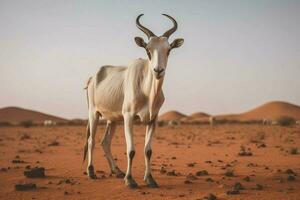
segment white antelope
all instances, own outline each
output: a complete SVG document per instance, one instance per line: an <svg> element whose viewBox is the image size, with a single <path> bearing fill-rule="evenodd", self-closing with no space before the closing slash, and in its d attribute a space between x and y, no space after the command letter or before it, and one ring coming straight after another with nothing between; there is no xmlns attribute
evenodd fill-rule
<svg viewBox="0 0 300 200"><path fill-rule="evenodd" d="M134 117L138 116L146 125L145 145L144 149L146 169L144 179L148 187L159 187L151 174L151 169L150 160L152 152L151 145L151 141L155 130L158 113L164 101L164 95L162 90L162 86L167 65L168 57L171 50L181 46L185 40L176 38L171 44L168 41L169 36L177 30L177 22L170 15L162 14L173 22L173 27L161 36L157 36L147 28L140 24L139 19L144 14L140 14L136 20L137 27L147 35L149 40L147 44L141 37L135 37L136 44L146 50L149 59L137 59L127 66L102 66L95 76L90 77L86 87L88 100L89 118L87 128L87 137L84 149L84 161L87 154L88 158L87 174L91 179L96 178L93 165L93 150L94 148L96 128L99 117L107 120L107 124L104 136L103 135L102 145L112 173L119 178L124 178L126 185L131 188L138 187L131 174L132 162L135 154L135 150L133 140L133 125ZM125 174L118 168L112 156L111 149L111 143L116 127L116 121L124 119L124 127L127 150L127 170Z"/></svg>

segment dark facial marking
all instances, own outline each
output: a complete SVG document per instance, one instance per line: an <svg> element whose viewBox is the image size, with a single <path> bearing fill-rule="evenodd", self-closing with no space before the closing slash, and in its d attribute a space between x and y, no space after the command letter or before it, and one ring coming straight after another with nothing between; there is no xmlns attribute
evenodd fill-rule
<svg viewBox="0 0 300 200"><path fill-rule="evenodd" d="M151 60L151 55L150 51L146 48L145 47L149 60Z"/></svg>

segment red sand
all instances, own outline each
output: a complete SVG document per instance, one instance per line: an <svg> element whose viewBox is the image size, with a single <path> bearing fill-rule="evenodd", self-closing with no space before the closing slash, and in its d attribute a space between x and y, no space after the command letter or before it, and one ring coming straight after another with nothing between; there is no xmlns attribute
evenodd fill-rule
<svg viewBox="0 0 300 200"><path fill-rule="evenodd" d="M104 126L99 126L95 152L95 170L103 170L105 178L90 180L83 173L86 168L86 164L82 164L82 148L85 136L85 127L81 126L69 127L36 127L27 129L19 127L0 128L0 167L8 171L0 170L0 199L110 199L114 200L141 199L201 199L211 193L215 195L220 199L227 199L262 200L269 199L276 200L286 199L295 200L300 198L300 154L292 155L288 151L293 147L300 149L300 127L290 127L247 125L231 125L205 126L181 125L177 126L158 127L156 135L153 141L153 175L161 187L157 189L147 188L143 182L144 164L143 150L145 129L143 125L135 127L136 156L133 162L133 175L139 184L139 188L134 190L126 188L122 179L109 176L109 169L100 144L100 140L104 131ZM125 171L126 167L125 145L122 126L119 126L112 144L112 151L121 169ZM22 174L27 164L32 167L39 166L46 167L46 178L29 179ZM37 183L38 190L22 192L14 190L14 185L20 183ZM189 184L185 184L186 176L190 173L194 174L201 170L207 170L210 175L198 177ZM235 182L239 182L246 188L236 195L230 195L226 194ZM238 156L241 144L250 149L254 156ZM291 169L298 174L295 181L287 181L286 169ZM161 166L165 166L167 172L174 170L179 176L170 176L160 173ZM235 177L223 176L227 170L234 170ZM26 163L15 164L11 163L17 156ZM59 142L59 146L47 146L54 140ZM258 184L263 185L262 191L253 189ZM61 183L64 179L70 179L73 184ZM246 176L250 176L250 183L243 180ZM206 178L211 178L213 182L209 182ZM261 149L262 144L267 146ZM27 140L24 134L28 134Z"/></svg>

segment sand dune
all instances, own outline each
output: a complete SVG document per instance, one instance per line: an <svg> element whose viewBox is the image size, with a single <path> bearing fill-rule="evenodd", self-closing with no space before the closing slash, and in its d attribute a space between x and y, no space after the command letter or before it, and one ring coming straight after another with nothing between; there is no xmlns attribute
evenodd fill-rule
<svg viewBox="0 0 300 200"><path fill-rule="evenodd" d="M217 115L215 119L240 120L238 121L255 120L260 120L265 119L276 120L282 116L294 118L296 120L300 120L300 106L295 105L290 103L278 101L273 101L264 104L258 107L246 112L239 114L231 114ZM55 116L49 115L44 113L17 107L6 107L0 109L0 122L19 123L23 121L30 120L37 123L43 122L45 120L52 120L58 122L64 122L69 120ZM170 121L170 120L193 121L198 121L207 120L210 116L209 114L202 112L197 112L192 114L188 116L182 113L173 110L165 113L159 116L159 120Z"/></svg>
<svg viewBox="0 0 300 200"><path fill-rule="evenodd" d="M202 121L206 121L209 120L210 115L206 113L202 112L198 112L194 113L190 115L180 119L181 121L186 122Z"/></svg>
<svg viewBox="0 0 300 200"><path fill-rule="evenodd" d="M51 115L46 114L41 112L25 109L17 107L6 107L0 109L0 122L20 123L20 122L29 120L38 123L42 122L45 120L50 120L58 122L63 122L67 121L66 119Z"/></svg>
<svg viewBox="0 0 300 200"><path fill-rule="evenodd" d="M220 115L216 117L219 118L223 118L233 120L242 120L240 121L247 120L258 120L265 119L276 120L280 118L281 117L289 117L293 118L297 120L300 120L300 107L296 105L290 103L278 101L273 101L264 104L258 107L246 112L240 114L224 115Z"/></svg>
<svg viewBox="0 0 300 200"><path fill-rule="evenodd" d="M210 117L210 115L206 113L202 112L197 112L192 114L188 117L197 118L206 117Z"/></svg>
<svg viewBox="0 0 300 200"><path fill-rule="evenodd" d="M167 121L176 120L181 120L179 119L183 118L187 116L177 111L170 111L165 113L160 116L159 115L159 120Z"/></svg>
<svg viewBox="0 0 300 200"><path fill-rule="evenodd" d="M248 111L243 113L237 114L228 114L218 115L214 117L218 120L222 119L231 120L243 121L256 120L260 120L264 119L273 120L277 120L281 117L288 117L292 118L296 120L300 120L300 106L295 105L287 102L277 101L273 101L264 104ZM159 120L169 121L172 120L179 120L185 122L200 121L204 121L209 120L210 115L206 113L202 112L197 112L187 116L177 111L169 111L160 116Z"/></svg>

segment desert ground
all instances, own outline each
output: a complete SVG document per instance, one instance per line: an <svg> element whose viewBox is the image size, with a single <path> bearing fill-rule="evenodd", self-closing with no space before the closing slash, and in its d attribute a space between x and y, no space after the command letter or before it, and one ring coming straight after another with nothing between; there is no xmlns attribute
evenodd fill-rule
<svg viewBox="0 0 300 200"><path fill-rule="evenodd" d="M147 188L143 182L144 164L143 146L144 142L145 127L141 125L135 126L135 136L136 154L133 164L133 175L140 186L136 189L130 189L125 186L123 180L110 175L110 171L100 143L105 127L102 125L98 127L94 166L98 176L97 180L91 180L84 174L86 170L86 163L82 163L82 150L85 138L85 126L77 126L35 127L28 128L18 127L0 127L0 199L124 199L252 199L299 199L300 193L300 156L298 150L300 146L300 126L292 126L286 127L270 125L250 125L232 124L230 125L179 125L158 127L153 142L153 151L152 160L153 174L160 187L156 189ZM125 142L122 124L118 128L112 144L112 152L120 168L125 172L126 166ZM45 178L28 178L24 176L24 171L29 170L35 167L45 167ZM15 184L35 183L37 188L27 191L16 191Z"/></svg>

